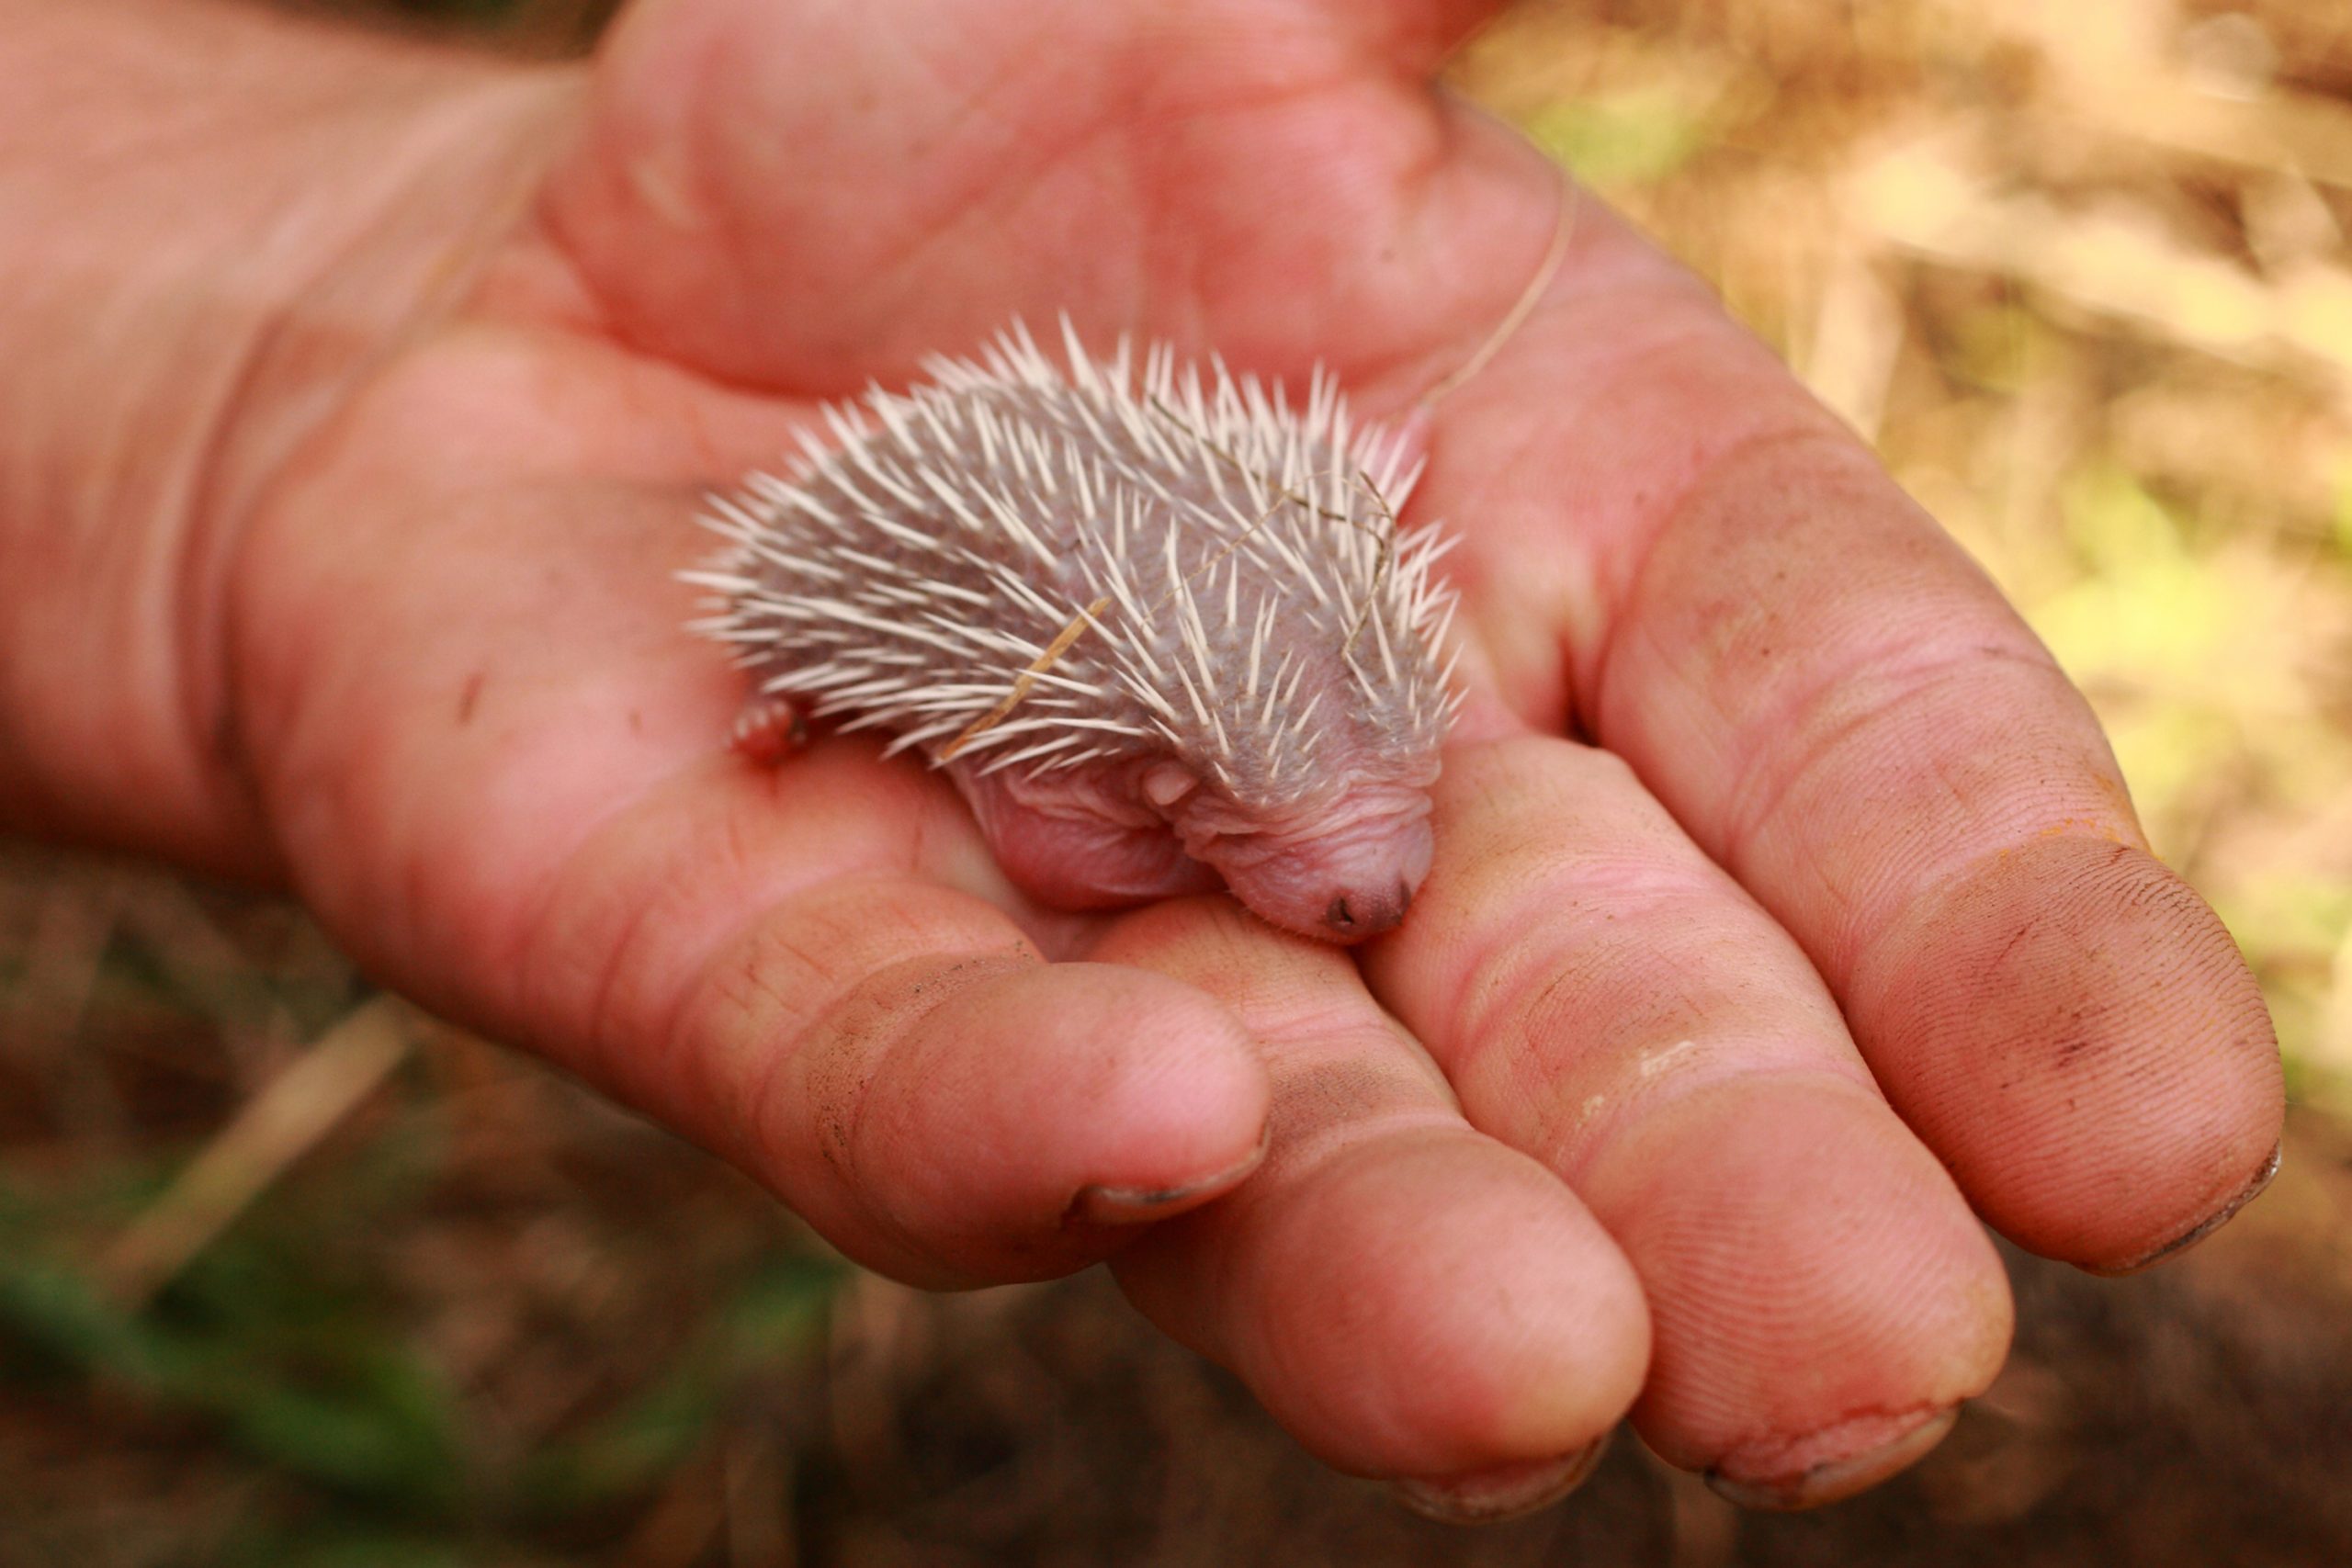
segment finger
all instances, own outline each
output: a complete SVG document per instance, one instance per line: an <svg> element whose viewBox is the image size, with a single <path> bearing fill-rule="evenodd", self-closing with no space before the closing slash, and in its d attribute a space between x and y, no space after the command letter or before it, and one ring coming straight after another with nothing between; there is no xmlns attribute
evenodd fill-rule
<svg viewBox="0 0 2352 1568"><path fill-rule="evenodd" d="M1148 1222L1183 1213L1238 1183L1258 1161L1268 1088L1248 1035L1225 1011L1188 987L1104 964L1043 964L1001 912L966 896L916 881L845 881L816 888L729 937L694 976L662 1044L673 1064L639 1089L628 1064L608 1075L766 1181L833 1243L866 1264L922 1285L952 1286L1060 1275L1115 1250ZM662 966L668 955L649 946L632 963Z"/></svg>
<svg viewBox="0 0 2352 1568"><path fill-rule="evenodd" d="M1577 721L1634 767L1694 837L1794 934L1837 993L1877 1079L1990 1221L2030 1247L2098 1268L2122 1267L2161 1251L2240 1202L2276 1147L2282 1098L2275 1045L2257 990L2210 909L2148 854L2111 756L2086 706L1984 576L1712 301L1615 222L1588 206L1564 279L1503 357L1449 406L1423 499L1436 512L1476 520L1454 558L1471 625L1531 723Z"/></svg>
<svg viewBox="0 0 2352 1568"><path fill-rule="evenodd" d="M1572 1483L1639 1388L1649 1345L1639 1290L1618 1250L1566 1188L1527 1158L1470 1130L1434 1066L1365 995L1352 965L1336 949L1270 931L1225 899L1200 899L1146 910L1120 920L1095 956L1159 971L1218 997L1240 1016L1266 1055L1275 1085L1267 1161L1244 1186L1198 1213L1157 1228L1116 1261L1119 1280L1147 1314L1178 1338L1237 1371L1282 1422L1326 1461L1351 1472L1412 1479L1418 1505L1447 1515L1499 1514L1543 1501Z"/></svg>
<svg viewBox="0 0 2352 1568"><path fill-rule="evenodd" d="M1075 1267L1119 1244L1128 1220L1177 1211L1235 1180L1255 1157L1268 1089L1246 1033L1216 1002L1157 976L1046 964L991 896L1012 901L950 789L910 766L877 764L872 748L835 740L770 772L725 747L738 687L717 651L685 637L692 595L664 578L696 551L690 493L657 484L469 484L368 445L324 449L248 546L239 620L245 735L303 895L369 968L458 1018L540 1050L746 1167L855 1257L924 1283L1037 1276ZM502 346L458 345L376 395L417 402L353 426L379 434L430 418L460 432L509 409ZM553 413L548 430L514 429L525 451L568 440Z"/></svg>
<svg viewBox="0 0 2352 1568"><path fill-rule="evenodd" d="M1473 1124L1543 1161L1585 1201L1634 1262L1651 1308L1657 1351L1634 1421L1654 1449L1747 1502L1794 1506L1826 1501L1872 1483L1923 1453L1999 1369L2011 1321L2000 1263L1948 1176L1879 1098L1819 979L1784 933L1687 839L1614 757L1566 741L1508 735L1455 749L1436 791L1440 856L1405 928L1369 955L1374 987L1442 1064Z"/></svg>

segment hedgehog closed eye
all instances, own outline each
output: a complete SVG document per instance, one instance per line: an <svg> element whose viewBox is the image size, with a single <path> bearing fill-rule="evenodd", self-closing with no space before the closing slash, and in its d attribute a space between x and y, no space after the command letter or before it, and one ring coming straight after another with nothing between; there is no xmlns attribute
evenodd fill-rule
<svg viewBox="0 0 2352 1568"><path fill-rule="evenodd" d="M1362 941L1399 922L1430 863L1430 791L1457 700L1440 656L1454 598L1433 570L1446 545L1432 529L1401 530L1396 513L1413 480L1402 441L1351 425L1342 398L1319 374L1302 410L1254 378L1179 365L1170 348L1091 358L1066 322L1060 364L1015 324L975 360L928 360L925 383L826 412L834 445L809 437L786 476L754 474L707 514L729 546L706 570L684 574L716 596L695 629L729 644L755 683L742 735L771 735L807 717L892 734L888 751L919 750L957 784L1007 873L1035 896L1070 908L1111 908L1224 883L1272 924L1334 942Z"/></svg>

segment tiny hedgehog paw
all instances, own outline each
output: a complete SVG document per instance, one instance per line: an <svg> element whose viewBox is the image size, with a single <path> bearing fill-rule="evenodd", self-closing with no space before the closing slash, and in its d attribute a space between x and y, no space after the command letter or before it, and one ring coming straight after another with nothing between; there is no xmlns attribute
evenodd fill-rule
<svg viewBox="0 0 2352 1568"><path fill-rule="evenodd" d="M748 700L734 723L729 744L736 752L757 763L774 765L806 745L809 737L806 718L799 706L786 697L758 694Z"/></svg>

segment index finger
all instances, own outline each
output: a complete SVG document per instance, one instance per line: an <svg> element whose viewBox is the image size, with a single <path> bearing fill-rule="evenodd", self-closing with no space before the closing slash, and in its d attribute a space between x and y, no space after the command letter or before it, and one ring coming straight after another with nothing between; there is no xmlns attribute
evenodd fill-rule
<svg viewBox="0 0 2352 1568"><path fill-rule="evenodd" d="M2148 852L2116 764L2086 704L1985 576L1697 282L1588 202L1569 264L1506 352L1445 409L1423 498L1434 513L1469 521L1453 563L1471 631L1529 720L1555 730L1573 722L1625 759L1697 840L1792 932L1837 995L1874 1076L1986 1219L2029 1247L2100 1269L2133 1267L2195 1239L2259 1188L2274 1160L2283 1099L2275 1041L2258 990L2212 911Z"/></svg>

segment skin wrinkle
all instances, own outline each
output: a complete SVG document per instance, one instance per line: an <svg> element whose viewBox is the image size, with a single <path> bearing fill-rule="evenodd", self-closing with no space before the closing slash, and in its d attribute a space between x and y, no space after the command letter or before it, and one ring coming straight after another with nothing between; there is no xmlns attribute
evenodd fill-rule
<svg viewBox="0 0 2352 1568"><path fill-rule="evenodd" d="M1342 1004L1353 998L1348 992L1318 997L1310 986L1288 985L1254 985L1228 998L1231 1005L1246 1013L1251 1021L1251 1032L1271 1058L1310 1047L1320 1038L1348 1024ZM1382 1025L1396 1032L1416 1055L1427 1059L1420 1047L1385 1011L1377 1015ZM1444 1080L1432 1063L1429 1064L1433 1084L1443 1088Z"/></svg>
<svg viewBox="0 0 2352 1568"><path fill-rule="evenodd" d="M1306 1134L1279 1124L1289 1120L1283 1111L1296 1109L1303 1095L1286 1089L1276 1097L1276 1145L1259 1171L1280 1173L1274 1179L1303 1184L1321 1177L1340 1162L1374 1145L1424 1138L1451 1139L1470 1133L1451 1105L1399 1106L1351 1120L1333 1120ZM1310 1083L1329 1068L1318 1068L1302 1077L1301 1083Z"/></svg>
<svg viewBox="0 0 2352 1568"><path fill-rule="evenodd" d="M614 1024L612 999L625 975L636 965L630 962L656 908L649 901L630 906L620 928L605 945L589 987L590 1000L582 1032L586 1050L608 1065L616 1058L629 1031L625 1025L616 1032ZM676 1019L684 1003L685 986L682 985L668 1005L657 1008L650 1021L630 1017L628 1024L650 1023L654 1040L673 1039ZM519 962L526 966L529 954L542 946L526 936L520 943Z"/></svg>
<svg viewBox="0 0 2352 1568"><path fill-rule="evenodd" d="M143 628L170 622L170 540L153 544L140 529L127 527L94 534L80 513L89 511L97 492L134 515L155 518L162 528L187 482L189 461L175 434L137 463L139 406L119 410L94 446L95 467L113 481L93 485L86 475L70 475L65 462L11 463L17 476L32 476L26 509L50 525L28 532L32 542L20 558L13 541L8 553L32 572L70 570L77 556L92 560L118 592L96 604L97 618L125 624L113 659L157 700L135 702L135 712L115 716L111 743L129 753L142 751L150 736L168 737L178 728L175 704L159 692L175 679L165 647L153 646ZM72 780L34 773L28 794L45 808L38 813L71 822L78 804ZM33 679L35 660L26 659L27 678L12 683L10 708L32 715L32 733L40 732L42 699L58 689ZM192 795L208 794L211 777L165 741L162 756L136 760L185 779ZM192 373L179 396L203 423L210 377ZM148 302L141 298L117 309L121 330L135 331ZM88 332L100 340L119 334L83 309ZM143 488L132 477L143 471L156 480ZM209 748L199 744L193 753L199 760ZM22 755L32 759L38 748L28 746Z"/></svg>
<svg viewBox="0 0 2352 1568"><path fill-rule="evenodd" d="M1588 1001L1598 942L1577 943L1578 951L1564 955L1554 942L1532 937L1525 946L1498 957L1493 967L1524 976L1520 994L1500 987L1476 1023L1464 1026L1449 1056L1453 1071L1464 1080L1482 1080L1488 1069L1521 1090L1521 1099L1532 1105L1557 1096L1561 1073L1623 1058L1630 1046L1623 1038L1596 1039L1564 1017L1562 999ZM1659 976L1659 990L1675 994L1645 1010L1652 1015L1668 1014L1655 1026L1661 1036L1686 1035L1703 1027L1707 1008L1677 985L1675 976ZM1474 1041L1466 1048L1458 1043L1463 1035ZM1484 1129L1505 1136L1505 1128ZM1500 1067L1490 1066L1499 1053Z"/></svg>
<svg viewBox="0 0 2352 1568"><path fill-rule="evenodd" d="M715 931L710 942L678 969L681 977L673 999L656 1010L657 1032L664 1035L695 983L693 976L716 953L742 931L753 929L784 909L818 896L817 909L860 895L863 889L922 877L927 815L918 814L915 831L906 838L858 839L845 857L822 861L773 859L771 845L756 857L741 837L744 818L732 810L721 820L735 859L721 867L700 867L703 877L727 871L729 880L759 886L763 901L731 928ZM643 795L626 811L600 824L564 858L566 882L577 879L593 886L602 880L600 845L611 840L634 840L641 829L640 818L658 824L670 802L665 790ZM671 782L681 794L699 794L704 774L713 770L744 771L734 758L722 754L697 762ZM559 886L536 915L543 919L566 907ZM755 775L747 781L754 786L782 787L782 775ZM642 913L642 906L632 910L623 929L633 931ZM561 946L535 932L529 945ZM738 810L755 811L764 803L745 802ZM873 857L877 848L885 857L877 863ZM627 943L611 943L616 953Z"/></svg>
<svg viewBox="0 0 2352 1568"><path fill-rule="evenodd" d="M585 835L553 863L555 867L537 896L526 901L516 923L514 1005L522 1019L560 1010L559 999L573 982L564 976L544 976L531 962L533 955L564 953L570 946L549 934L557 920L580 908L571 885L601 881L610 843L634 840L642 816L660 817L663 794L656 792L590 827ZM619 930L600 941L591 1003L584 1019L586 1043L596 1055L610 1060L615 1050L613 992L624 973L634 967L634 950L657 907L649 901L628 905ZM706 945L675 970L680 978L670 998L642 1019L633 1013L619 1024L620 1039L650 1021L656 1039L674 1039L679 1017L705 976L704 969L741 931L805 891L809 883L795 883L772 894L767 905L739 926L714 928Z"/></svg>
<svg viewBox="0 0 2352 1568"><path fill-rule="evenodd" d="M1739 1039L1706 1043L1702 1060L1653 1077L1634 1070L1630 1087L1603 1090L1605 1103L1542 1142L1527 1141L1527 1151L1575 1188L1628 1136L1631 1129L1657 1118L1684 1102L1729 1083L1750 1089L1780 1085L1808 1085L1857 1093L1877 1107L1885 1108L1884 1095L1861 1064L1759 1065L1738 1055L1754 1042Z"/></svg>
<svg viewBox="0 0 2352 1568"><path fill-rule="evenodd" d="M1916 900L1928 885L1921 881L1924 868L1905 866L1895 874L1866 874L1851 888L1823 881L1840 903L1871 905L1857 910L1845 922L1847 937L1817 931L1809 939L1810 949L1843 972L1851 967L1853 957L1838 958L1852 940L1873 943L1884 935L1884 921L1877 913L1877 906L1891 898ZM2010 841L2026 841L2031 829L2048 822L2052 813L2044 781L2027 788L2009 778L1987 778L1984 795L1968 802L1981 809L1981 820L1972 825L1973 840L1996 835ZM1783 797L1799 787L1808 775L1842 761L1837 751L1857 728L1846 732L1832 731L1815 742L1803 764L1792 770L1780 784ZM2114 786L2099 787L2105 752L2082 757L2082 768L2064 783L2076 795L2076 804L2089 811L2114 800ZM1786 882L1774 882L1759 863L1759 852L1750 846L1773 819L1773 813L1750 813L1750 837L1730 860L1768 894ZM1901 724L1922 709L1922 691L1932 691L1933 683L1909 688L1899 699L1879 690L1866 711L1887 724ZM1935 667L1955 679L1985 669L1985 661L1963 652ZM2077 812L2074 819L2104 829L2099 837L2136 836L2127 812L2120 826L2084 819ZM2051 674L2055 696L2070 697L2045 660L2029 655L2024 667ZM1750 730L1759 745L1783 730L1779 723ZM1783 916L1803 904L1782 890L1776 902ZM1937 757L1939 766L1952 766L1958 757ZM2058 732L2058 744L2068 739ZM1847 882L1857 882L1849 874Z"/></svg>
<svg viewBox="0 0 2352 1568"><path fill-rule="evenodd" d="M1811 425L1783 423L1739 432L1720 447L1706 446L1707 432L1694 433L1695 448L1664 495L1643 494L1638 511L1653 522L1579 536L1576 545L1591 564L1587 578L1597 592L1591 607L1567 601L1536 615L1543 622L1555 621L1570 682L1558 695L1564 712L1534 711L1515 699L1513 709L1539 732L1564 733L1570 723L1583 722L1603 744L1610 739L1604 706L1611 699L1611 669L1620 637L1641 625L1627 613L1648 574L1648 564L1690 499L1708 487L1718 465L1743 460L1753 452L1835 435ZM1721 325L1695 298L1699 288L1682 276L1628 262L1603 283L1582 276L1571 254L1543 309L1520 330L1534 336L1549 316L1558 331L1574 332L1593 313L1638 318L1641 299L1657 296L1662 308L1649 313L1666 324L1633 333L1578 378L1587 402L1603 402L1627 384L1649 385L1652 367L1677 367L1691 346L1720 347ZM1533 426L1523 442L1497 457L1479 452L1487 484L1498 486L1519 462L1543 462L1548 456L1548 432ZM1493 562L1475 554L1457 567L1470 567L1491 592L1510 592L1515 574L1496 578ZM1597 608L1597 625L1581 612Z"/></svg>
<svg viewBox="0 0 2352 1568"><path fill-rule="evenodd" d="M1923 697L1955 677L1979 673L1987 660L2012 661L2041 674L2062 678L2053 661L2023 649L2005 649L1971 639L1965 646L1939 648L1891 633L1882 641L1860 639L1844 649L1838 660L1815 664L1768 715L1747 706L1731 717L1751 735L1750 752L1767 750L1766 737L1802 736L1802 743L1786 748L1787 763L1777 769L1765 768L1753 753L1740 761L1737 772L1743 784L1725 799L1713 849L1722 863L1734 870L1753 865L1753 842L1772 828L1790 794L1846 743L1900 712L1918 705ZM1868 702L1839 705L1857 690L1870 693ZM1956 794L1960 805L1974 804Z"/></svg>
<svg viewBox="0 0 2352 1568"><path fill-rule="evenodd" d="M246 764L228 638L219 631L229 620L226 606L228 562L235 558L239 532L222 513L220 496L235 424L243 409L256 400L264 365L273 358L290 329L291 306L271 310L237 355L220 412L201 443L188 492L188 515L175 551L174 641L179 651L175 709L187 732L187 743L195 755L211 757L229 795L218 807L250 821L253 839L266 840L266 814L259 780Z"/></svg>
<svg viewBox="0 0 2352 1568"><path fill-rule="evenodd" d="M862 1156L868 1141L864 1132L873 1090L899 1055L942 1008L959 1000L967 986L952 987L914 1016L876 1007L875 993L903 987L903 975L924 972L937 961L928 956L872 974L818 1014L792 1051L773 1053L754 1077L751 1104L773 1114L780 1113L792 1098L775 1093L776 1082L790 1071L807 1083L825 1085L810 1097L819 1125L817 1147L836 1176L836 1199L842 1197L895 1247L938 1268L944 1262L910 1224L884 1201ZM764 1165L771 1169L789 1169L773 1137L760 1137ZM878 1047L857 1014L880 1012L893 1025L880 1033ZM950 959L941 976L955 975L964 964ZM768 1115L754 1114L755 1128L772 1126ZM967 983L993 976L970 976Z"/></svg>
<svg viewBox="0 0 2352 1568"><path fill-rule="evenodd" d="M1457 999L1447 1016L1460 1021L1431 1045L1456 1075L1474 1076L1488 1052L1499 1049L1524 1055L1533 1050L1526 1020L1542 1015L1553 995L1589 983L1589 958L1626 942L1628 936L1607 942L1597 931L1567 941L1544 930L1542 921L1523 920L1518 925L1527 935L1479 964L1466 966L1462 988L1481 993L1478 1005ZM1721 888L1705 886L1709 867L1681 867L1690 882L1677 887L1663 881L1663 869L1636 863L1623 865L1616 879L1607 877L1608 862L1578 854L1568 858L1576 864L1578 888L1590 896L1576 900L1564 914L1605 907L1604 923L1622 923L1629 933L1686 899L1703 907L1721 897ZM1711 1010L1684 993L1674 1010L1694 1027ZM1541 908L1550 876L1540 886L1530 885L1521 900ZM1522 976L1521 988L1515 991L1491 976ZM1659 975L1656 980L1672 989L1677 977Z"/></svg>
<svg viewBox="0 0 2352 1568"><path fill-rule="evenodd" d="M960 1002L972 988L1000 979L1021 966L1015 962L992 964L981 974L971 970L988 960L978 952L953 955L927 953L871 972L813 1014L790 1047L766 1054L746 1087L743 1104L751 1112L749 1134L757 1156L752 1168L773 1181L795 1169L789 1150L802 1143L792 1123L808 1119L816 1130L816 1148L832 1174L828 1207L845 1202L900 1255L920 1258L931 1269L960 1274L910 1222L887 1202L884 1185L874 1180L866 1150L866 1122L873 1089L889 1076L894 1063L944 1009ZM930 984L939 990L928 1007L910 1011L904 999ZM789 1075L810 1091L804 1097L777 1093L778 1084ZM785 1195L806 1205L813 1195L793 1190Z"/></svg>
<svg viewBox="0 0 2352 1568"><path fill-rule="evenodd" d="M1314 1055L1333 1033L1377 1027L1394 1035L1430 1077L1429 1083L1450 1100L1452 1090L1425 1052L1388 1014L1376 1011L1363 1023L1351 1023L1351 1014L1368 998L1350 986L1317 997L1315 978L1350 976L1352 964L1334 949L1294 936L1267 936L1282 957L1277 967L1251 955L1252 942L1235 940L1237 928L1259 938L1256 925L1215 897L1190 900L1192 908L1214 911L1216 962L1198 964L1197 968L1218 978L1215 994L1248 1021L1250 1032L1272 1068L1281 1066L1286 1058ZM1104 928L1115 944L1120 921ZM1127 917L1130 921L1148 918L1148 913Z"/></svg>
<svg viewBox="0 0 2352 1568"><path fill-rule="evenodd" d="M177 705L195 753L214 759L218 791L261 830L263 791L243 731L233 615L226 604L250 531L246 520L271 506L276 482L239 473L259 462L248 446L276 447L265 472L285 476L347 408L357 389L428 322L446 319L471 290L455 280L479 275L506 227L496 205L453 240L434 239L444 249L423 276L438 281L405 301L405 315L381 324L368 352L337 367L330 378L293 391L274 382L291 375L284 367L319 329L307 316L331 290L327 280L361 270L357 264L387 251L407 220L393 217L429 176L452 165L444 140L475 143L482 138L479 117L452 108L411 141L406 168L384 152L375 166L387 199L329 243L264 317L238 354L227 393L207 437L187 492L187 523L179 543L175 576L181 604L175 617L182 685ZM537 189L552 153L539 123L573 106L577 90L547 91L539 77L517 85L502 76L482 96L493 130L506 130L517 97L533 111L523 121L539 145L539 159L517 159L506 173L514 189ZM308 419L284 430L265 396L275 392L277 409L308 403ZM274 871L278 852L274 844L266 853Z"/></svg>
<svg viewBox="0 0 2352 1568"><path fill-rule="evenodd" d="M1592 713L1604 716L1617 689L1609 682L1609 669L1619 637L1632 626L1649 631L1649 624L1632 611L1654 584L1654 564L1664 546L1688 526L1692 508L1712 497L1748 465L1811 446L1851 462L1851 435L1827 423L1831 417L1811 403L1801 409L1782 409L1779 421L1740 432L1718 446L1695 446L1686 470L1662 493L1643 493L1642 503L1654 521L1629 542L1609 541L1622 558L1600 574L1600 582L1619 585L1609 598L1609 626L1601 637L1589 694ZM1692 321L1686 330L1693 344L1705 344L1709 324ZM1655 356L1671 363L1669 349L1680 347L1671 335Z"/></svg>
<svg viewBox="0 0 2352 1568"><path fill-rule="evenodd" d="M535 321L548 329L568 333L579 341L608 348L616 355L627 355L604 301L595 292L559 234L548 195L552 181L544 178L508 243L480 277L473 305L488 320ZM681 382L742 396L749 392L696 367L663 359L660 368ZM683 400L683 417L697 429L709 415L701 402ZM582 127L575 125L557 164L581 156L575 145ZM681 417L681 409L673 405L670 417Z"/></svg>
<svg viewBox="0 0 2352 1568"><path fill-rule="evenodd" d="M798 1056L797 1050L781 1048L770 1052L740 1094L725 1078L723 1070L735 1065L736 1057L705 1050L698 1056L687 1026L695 997L687 998L659 1038L668 1043L664 1056L686 1066L688 1081L701 1080L701 1098L717 1111L731 1148L744 1167L766 1176L775 1151L762 1145L760 1114L774 1103L775 1078ZM731 946L713 954L697 979L696 993L705 987L748 1027L763 1015L762 1001L788 1017L795 1011L793 1000L769 981L762 946L740 962L725 963ZM781 949L803 967L822 974L825 968L810 953L778 933L763 932L762 942L768 948ZM806 1030L777 1032L795 1046L806 1046Z"/></svg>
<svg viewBox="0 0 2352 1568"><path fill-rule="evenodd" d="M1620 706L1611 677L1621 637L1631 631L1646 637L1651 627L1631 609L1645 598L1662 546L1686 523L1690 510L1748 463L1814 445L1846 457L1851 437L1792 419L1741 432L1726 445L1696 454L1693 463L1664 497L1645 498L1656 521L1627 547L1620 541L1618 569L1597 573L1603 583L1617 583L1616 592L1604 592L1607 622L1591 658L1589 672L1579 690L1581 710L1593 716L1597 734L1606 745L1614 728L1608 715ZM1705 844L1704 824L1693 824L1694 836ZM1693 338L1703 337L1703 327L1696 322L1688 330ZM1571 634L1572 647L1582 643ZM1629 693L1623 702L1639 700Z"/></svg>
<svg viewBox="0 0 2352 1568"><path fill-rule="evenodd" d="M1509 1106L1495 1112L1473 1100L1464 1112L1475 1127L1524 1149L1575 1187L1594 1161L1603 1157L1627 1127L1651 1122L1684 1097L1731 1080L1747 1084L1813 1079L1857 1090L1883 1106L1882 1090L1849 1045L1827 1061L1807 1045L1794 1063L1758 1055L1761 1042L1747 1033L1710 1037L1709 1022L1723 1010L1696 1001L1685 1005L1681 1029L1661 1028L1660 1034L1694 1048L1672 1071L1657 1072L1653 1052L1621 1039L1585 1042L1564 1054L1546 1043L1564 1038L1564 1031L1538 1023L1552 996L1589 983L1584 974L1559 971L1514 949L1487 966L1487 974L1523 973L1539 992L1532 1000L1500 993L1504 987L1472 971L1463 983L1488 993L1476 1012L1457 1002L1453 1013L1466 1020L1461 1032L1483 1043L1464 1055L1458 1043L1446 1052L1453 1077L1464 1083L1482 1081L1479 1065L1498 1052L1507 1063L1502 1078L1521 1088ZM1570 1063L1601 1074L1577 1096L1563 1092ZM1518 1121L1532 1107L1538 1120L1531 1127ZM1823 998L1825 1018L1837 1016ZM1531 937L1531 951L1544 944Z"/></svg>

